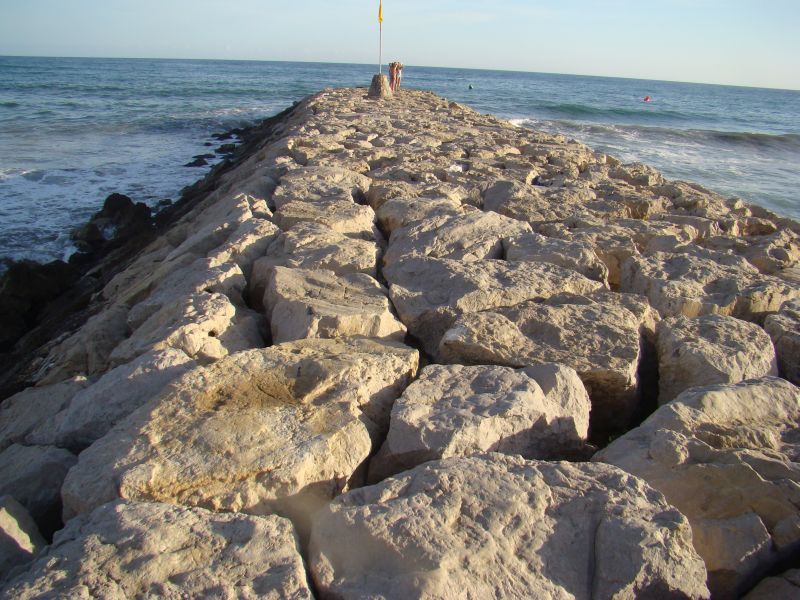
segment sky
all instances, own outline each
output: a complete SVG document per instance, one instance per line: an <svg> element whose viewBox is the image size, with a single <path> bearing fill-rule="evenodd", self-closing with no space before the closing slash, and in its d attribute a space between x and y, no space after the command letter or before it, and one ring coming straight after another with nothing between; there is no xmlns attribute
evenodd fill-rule
<svg viewBox="0 0 800 600"><path fill-rule="evenodd" d="M800 88L800 0L385 0L383 32L384 60L400 60L408 65L478 68L624 77L794 89ZM0 0L0 55L240 59L367 63L378 62L378 0Z"/></svg>

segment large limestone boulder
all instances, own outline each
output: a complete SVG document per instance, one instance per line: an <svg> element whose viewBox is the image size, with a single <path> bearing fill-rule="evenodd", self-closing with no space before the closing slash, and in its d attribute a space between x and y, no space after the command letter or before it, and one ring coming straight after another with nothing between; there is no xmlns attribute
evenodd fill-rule
<svg viewBox="0 0 800 600"><path fill-rule="evenodd" d="M325 226L336 232L354 237L369 240L379 239L380 235L376 235L375 220L375 214L371 207L340 200L321 200L317 202L309 202L294 200L283 205L275 214L274 221L282 230L287 231L301 223L312 222Z"/></svg>
<svg viewBox="0 0 800 600"><path fill-rule="evenodd" d="M505 181L501 180L490 185L484 194L483 208L488 211L493 211L505 216L535 225L541 223L561 221L585 210L586 205L596 199L595 193L588 188L532 185L515 181Z"/></svg>
<svg viewBox="0 0 800 600"><path fill-rule="evenodd" d="M659 404L665 404L690 387L703 386L718 383L736 383L743 380L778 374L775 352L770 338L760 326L731 317L718 315L706 315L696 318L678 317L667 319L659 323L657 331L657 348L659 363Z"/></svg>
<svg viewBox="0 0 800 600"><path fill-rule="evenodd" d="M313 337L328 338L351 336L403 339L407 329L395 316L388 298L387 290L371 277L362 273L347 273L338 275L332 271L323 270L290 269L276 266L272 271L264 297L264 305L270 318L273 342L277 343Z"/></svg>
<svg viewBox="0 0 800 600"><path fill-rule="evenodd" d="M177 299L174 303L165 305L140 325L132 335L117 346L108 359L113 366L125 364L150 351L171 348L182 351L191 358L203 363L214 361L232 352L263 346L260 315L241 307L235 307L224 294L202 292Z"/></svg>
<svg viewBox="0 0 800 600"><path fill-rule="evenodd" d="M443 216L430 218L393 231L384 258L384 265L390 265L414 255L418 255L466 261L503 258L502 238L530 232L530 225L496 214L476 211L459 216Z"/></svg>
<svg viewBox="0 0 800 600"><path fill-rule="evenodd" d="M157 395L170 382L195 367L196 363L180 350L168 348L148 352L131 362L111 370L91 386L76 393L69 404L59 411L46 417L27 435L26 440L28 444L53 445L66 448L77 453L87 447L107 433L116 423Z"/></svg>
<svg viewBox="0 0 800 600"><path fill-rule="evenodd" d="M594 456L594 460L616 465L645 480L660 492L688 518L692 526L695 547L704 560L709 572L709 587L716 598L733 598L753 585L765 572L800 548L800 515L797 490L800 483L800 466L797 462L800 413L800 389L781 379L768 377L734 384L723 384L687 390L670 403L660 408L639 427L616 440Z"/></svg>
<svg viewBox="0 0 800 600"><path fill-rule="evenodd" d="M254 218L243 223L230 237L225 243L210 252L208 256L210 266L217 266L229 263L234 263L240 268L245 277L249 278L254 261L264 255L270 245L277 237L281 233L278 227L268 220Z"/></svg>
<svg viewBox="0 0 800 600"><path fill-rule="evenodd" d="M777 312L784 301L800 297L800 289L787 284L779 279L763 275L743 258L697 248L692 248L681 254L656 253L647 257L633 256L626 260L622 268L620 290L646 295L653 306L665 317L682 315L692 317L708 314L730 315L746 320L760 322L769 314Z"/></svg>
<svg viewBox="0 0 800 600"><path fill-rule="evenodd" d="M592 248L587 244L551 238L533 232L507 238L502 241L506 260L522 262L544 262L574 270L589 278L608 285L608 268L600 259Z"/></svg>
<svg viewBox="0 0 800 600"><path fill-rule="evenodd" d="M779 576L767 578L760 583L751 591L743 597L743 600L787 600L800 597L800 570L796 569L792 569L783 573Z"/></svg>
<svg viewBox="0 0 800 600"><path fill-rule="evenodd" d="M195 369L174 382L162 395L135 412L83 452L63 485L65 519L83 513L117 497L143 501L156 501L204 507L214 510L258 514L278 513L292 517L301 527L311 512L353 483L362 481L361 466L373 450L372 437L387 429L391 405L417 370L417 352L400 344L353 338L332 340L306 340L231 355L207 367Z"/></svg>
<svg viewBox="0 0 800 600"><path fill-rule="evenodd" d="M28 563L45 547L46 543L33 520L26 509L16 501L12 496L0 496L0 588L12 569Z"/></svg>
<svg viewBox="0 0 800 600"><path fill-rule="evenodd" d="M770 336L775 347L780 372L782 376L796 385L800 385L800 301L796 300L785 303L781 308L778 314L768 316L765 321L764 328Z"/></svg>
<svg viewBox="0 0 800 600"><path fill-rule="evenodd" d="M414 256L384 268L384 274L390 286L391 298L401 320L423 344L426 351L433 356L437 355L441 337L459 315L495 308L512 306L529 299L542 299L564 292L586 294L601 288L602 284L584 277L576 272L549 264L529 263L512 263L496 260L470 262Z"/></svg>
<svg viewBox="0 0 800 600"><path fill-rule="evenodd" d="M60 490L67 473L77 462L76 456L64 449L44 446L26 446L15 444L0 452L0 496L11 495L27 510L43 531L51 533L58 525L61 508Z"/></svg>
<svg viewBox="0 0 800 600"><path fill-rule="evenodd" d="M328 167L299 167L291 170L280 178L280 183L271 198L278 210L291 201L316 202L335 199L351 202L358 201L365 198L371 184L370 178L359 173L342 168Z"/></svg>
<svg viewBox="0 0 800 600"><path fill-rule="evenodd" d="M590 403L585 389L574 370L562 365L544 364L517 370L496 366L431 365L422 370L420 378L409 386L393 406L388 436L377 456L370 463L369 480L377 481L430 460L475 454L488 451L519 455L525 458L556 459L578 456L588 435Z"/></svg>
<svg viewBox="0 0 800 600"><path fill-rule="evenodd" d="M277 516L259 517L237 514L218 514L204 510L153 503L138 504L119 501L105 505L91 514L74 520L56 535L55 542L22 573L16 575L0 593L3 598L31 599L36 598L278 598L309 599L313 597L308 585L295 533L290 522Z"/></svg>
<svg viewBox="0 0 800 600"><path fill-rule="evenodd" d="M445 362L469 364L496 364L518 367L550 362L562 363L576 370L586 386L592 401L593 428L599 430L622 428L637 410L641 392L639 372L647 333L657 318L642 297L624 294L599 293L591 296L561 294L541 302L529 301L518 304L460 316L441 339L439 354Z"/></svg>
<svg viewBox="0 0 800 600"><path fill-rule="evenodd" d="M24 442L27 435L43 422L68 406L74 396L90 384L86 378L81 377L71 379L58 384L28 388L3 401L0 405L0 451L13 444Z"/></svg>
<svg viewBox="0 0 800 600"><path fill-rule="evenodd" d="M444 197L435 198L423 197L400 197L387 200L376 210L376 218L383 232L390 235L394 230L416 223L440 217L457 216L464 214L465 208L458 200Z"/></svg>
<svg viewBox="0 0 800 600"><path fill-rule="evenodd" d="M309 566L317 588L323 597L348 599L369 597L394 598L574 598L578 599L645 598L708 598L704 565L691 546L691 532L685 518L643 481L608 466L528 461L499 453L466 458L454 458L431 462L373 486L354 490L321 509L315 516L309 552Z"/></svg>

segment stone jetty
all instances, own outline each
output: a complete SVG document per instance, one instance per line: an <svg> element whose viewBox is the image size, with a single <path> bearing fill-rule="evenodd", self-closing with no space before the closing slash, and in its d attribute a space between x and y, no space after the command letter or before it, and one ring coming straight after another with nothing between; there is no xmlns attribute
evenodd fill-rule
<svg viewBox="0 0 800 600"><path fill-rule="evenodd" d="M104 278L79 326L47 342L27 366L28 386L0 404L0 598L441 598L706 599L798 597L800 585L800 223L685 182L669 181L649 166L625 163L561 136L534 132L419 90L373 99L365 89L336 89L310 96L257 132L183 204L170 226Z"/></svg>

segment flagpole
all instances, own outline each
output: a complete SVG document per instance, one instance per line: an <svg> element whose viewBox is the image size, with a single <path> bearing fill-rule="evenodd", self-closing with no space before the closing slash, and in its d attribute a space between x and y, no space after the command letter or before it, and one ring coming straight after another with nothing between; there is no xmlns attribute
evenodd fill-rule
<svg viewBox="0 0 800 600"><path fill-rule="evenodd" d="M382 74L382 23L380 23L379 26L379 74Z"/></svg>

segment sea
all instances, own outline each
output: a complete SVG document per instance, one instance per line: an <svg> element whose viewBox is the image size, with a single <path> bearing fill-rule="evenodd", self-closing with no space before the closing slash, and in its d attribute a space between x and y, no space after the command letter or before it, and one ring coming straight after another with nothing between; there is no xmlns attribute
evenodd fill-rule
<svg viewBox="0 0 800 600"><path fill-rule="evenodd" d="M378 65L239 61L0 57L0 257L44 261L67 258L74 250L68 232L97 212L108 194L117 191L154 207L165 199L176 200L183 188L201 178L218 159L203 167L186 167L197 155L212 154L220 142L212 135L237 127L250 125L325 87L367 86ZM429 90L480 111L506 118L519 126L563 134L626 161L652 164L669 178L695 181L726 196L735 196L793 218L800 218L800 91L794 91L586 76L405 66L402 83L408 88Z"/></svg>

